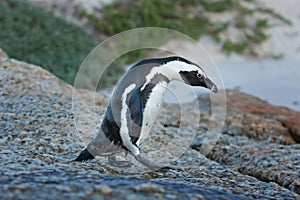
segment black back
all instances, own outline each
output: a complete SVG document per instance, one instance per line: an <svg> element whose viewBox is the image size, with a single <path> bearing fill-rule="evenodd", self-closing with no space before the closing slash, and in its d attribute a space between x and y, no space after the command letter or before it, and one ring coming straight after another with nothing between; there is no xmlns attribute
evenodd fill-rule
<svg viewBox="0 0 300 200"><path fill-rule="evenodd" d="M179 61L184 62L188 64L192 64L198 66L197 64L190 61L182 57L176 56L170 56L172 57L161 58L157 58L145 59L138 62L131 67L132 68L134 68L142 65L151 64L162 65L172 61Z"/></svg>

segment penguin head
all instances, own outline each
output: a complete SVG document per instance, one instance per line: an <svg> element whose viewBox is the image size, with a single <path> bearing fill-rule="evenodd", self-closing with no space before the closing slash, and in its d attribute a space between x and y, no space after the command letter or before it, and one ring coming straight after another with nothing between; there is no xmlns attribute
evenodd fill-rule
<svg viewBox="0 0 300 200"><path fill-rule="evenodd" d="M198 86L206 88L210 90L215 93L219 90L218 89L216 85L208 78L202 69L197 69L199 70L180 70L179 73L182 79L182 82L192 86Z"/></svg>
<svg viewBox="0 0 300 200"><path fill-rule="evenodd" d="M171 69L172 67L172 70L176 71L176 76L178 77L174 78L174 79L192 86L198 86L206 88L210 90L215 93L219 90L215 84L209 79L204 71L201 67L194 63L184 58L180 57L172 57L172 59L169 58L169 60L168 64Z"/></svg>

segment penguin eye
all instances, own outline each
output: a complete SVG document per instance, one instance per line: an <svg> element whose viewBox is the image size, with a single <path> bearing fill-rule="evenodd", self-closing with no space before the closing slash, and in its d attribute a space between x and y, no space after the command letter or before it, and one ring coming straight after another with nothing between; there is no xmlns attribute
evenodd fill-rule
<svg viewBox="0 0 300 200"><path fill-rule="evenodd" d="M197 77L200 78L202 77L202 74L201 73L197 73Z"/></svg>

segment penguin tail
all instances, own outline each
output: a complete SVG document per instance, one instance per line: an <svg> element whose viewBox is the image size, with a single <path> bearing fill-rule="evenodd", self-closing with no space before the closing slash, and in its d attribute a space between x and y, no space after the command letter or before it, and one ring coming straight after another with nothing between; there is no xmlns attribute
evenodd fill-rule
<svg viewBox="0 0 300 200"><path fill-rule="evenodd" d="M79 162L91 160L95 158L87 149L84 149L79 155L76 159L72 160L75 161L79 161Z"/></svg>

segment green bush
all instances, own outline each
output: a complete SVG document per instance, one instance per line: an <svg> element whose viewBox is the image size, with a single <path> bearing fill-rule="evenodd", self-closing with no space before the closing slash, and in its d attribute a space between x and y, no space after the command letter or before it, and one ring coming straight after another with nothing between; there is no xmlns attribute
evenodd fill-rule
<svg viewBox="0 0 300 200"><path fill-rule="evenodd" d="M97 13L89 13L81 9L80 14L88 19L94 26L98 32L110 36L132 28L145 27L161 27L176 30L185 34L197 40L204 35L209 35L220 45L225 53L233 53L255 55L252 53L256 46L266 41L269 37L265 32L269 26L268 19L276 19L283 23L290 24L288 20L270 9L264 8L255 0L220 0L216 1L202 0L175 0L171 1L153 0L118 0L113 3L108 5ZM228 12L235 13L234 17L230 21L220 22L214 22L209 19L209 13L221 13ZM235 27L240 34L242 38L235 38L236 42L229 39L221 39L220 35L230 27ZM133 57L135 59L142 58L146 53L140 53L140 57ZM253 25L252 20L257 18L257 23ZM252 5L249 8L245 6L245 2ZM127 58L130 61L134 59Z"/></svg>
<svg viewBox="0 0 300 200"><path fill-rule="evenodd" d="M11 0L0 0L0 47L4 49L8 54L10 56L31 63L42 66L43 67L72 85L78 69L78 68L86 56L95 46L97 44L95 39L81 28L73 24L67 22L60 18L56 17L51 13L32 6L21 1Z"/></svg>
<svg viewBox="0 0 300 200"><path fill-rule="evenodd" d="M210 29L211 24L208 18L199 13L195 13L195 15L191 17L189 11L193 8L196 1L192 1L176 0L172 1L150 0L142 0L132 1L116 1L113 3L106 6L102 12L102 18L97 17L95 14L88 13L82 10L81 9L81 14L89 19L92 24L96 27L98 31L107 35L113 35L129 29L140 27L162 27L177 30L190 36L195 39L200 37L206 31Z"/></svg>
<svg viewBox="0 0 300 200"><path fill-rule="evenodd" d="M229 54L233 52L241 54L252 51L253 47L262 43L269 38L264 29L269 27L268 21L271 17L287 24L291 23L280 15L269 9L260 7L254 0L244 0L254 5L251 9L247 8L238 0L221 0L217 1L199 0L176 0L172 1L150 0L126 0L115 2L106 6L100 11L100 16L96 13L88 13L83 10L78 11L80 15L87 18L96 29L97 34L104 35L108 37L129 29L148 26L169 28L186 34L195 39L199 39L204 34L212 37L223 48L224 52ZM43 67L72 85L79 67L83 60L97 43L95 38L88 34L81 28L73 24L67 22L60 18L56 17L51 13L32 6L20 0L0 0L0 47L6 51L9 56L35 64L39 65ZM132 51L114 62L102 76L100 88L116 82L124 70L121 63L129 64L142 58L146 57L146 50ZM81 78L80 83L81 87L88 88L93 88L97 82L99 77L95 77L93 70L97 70L100 66L95 64L94 69L86 72L85 76ZM206 13L216 13L225 12L236 12L236 17L230 21L220 23L212 22ZM230 27L235 27L245 36L238 41L233 41L221 39L220 34L227 30ZM257 14L263 14L264 18L258 18L255 24L248 22Z"/></svg>

